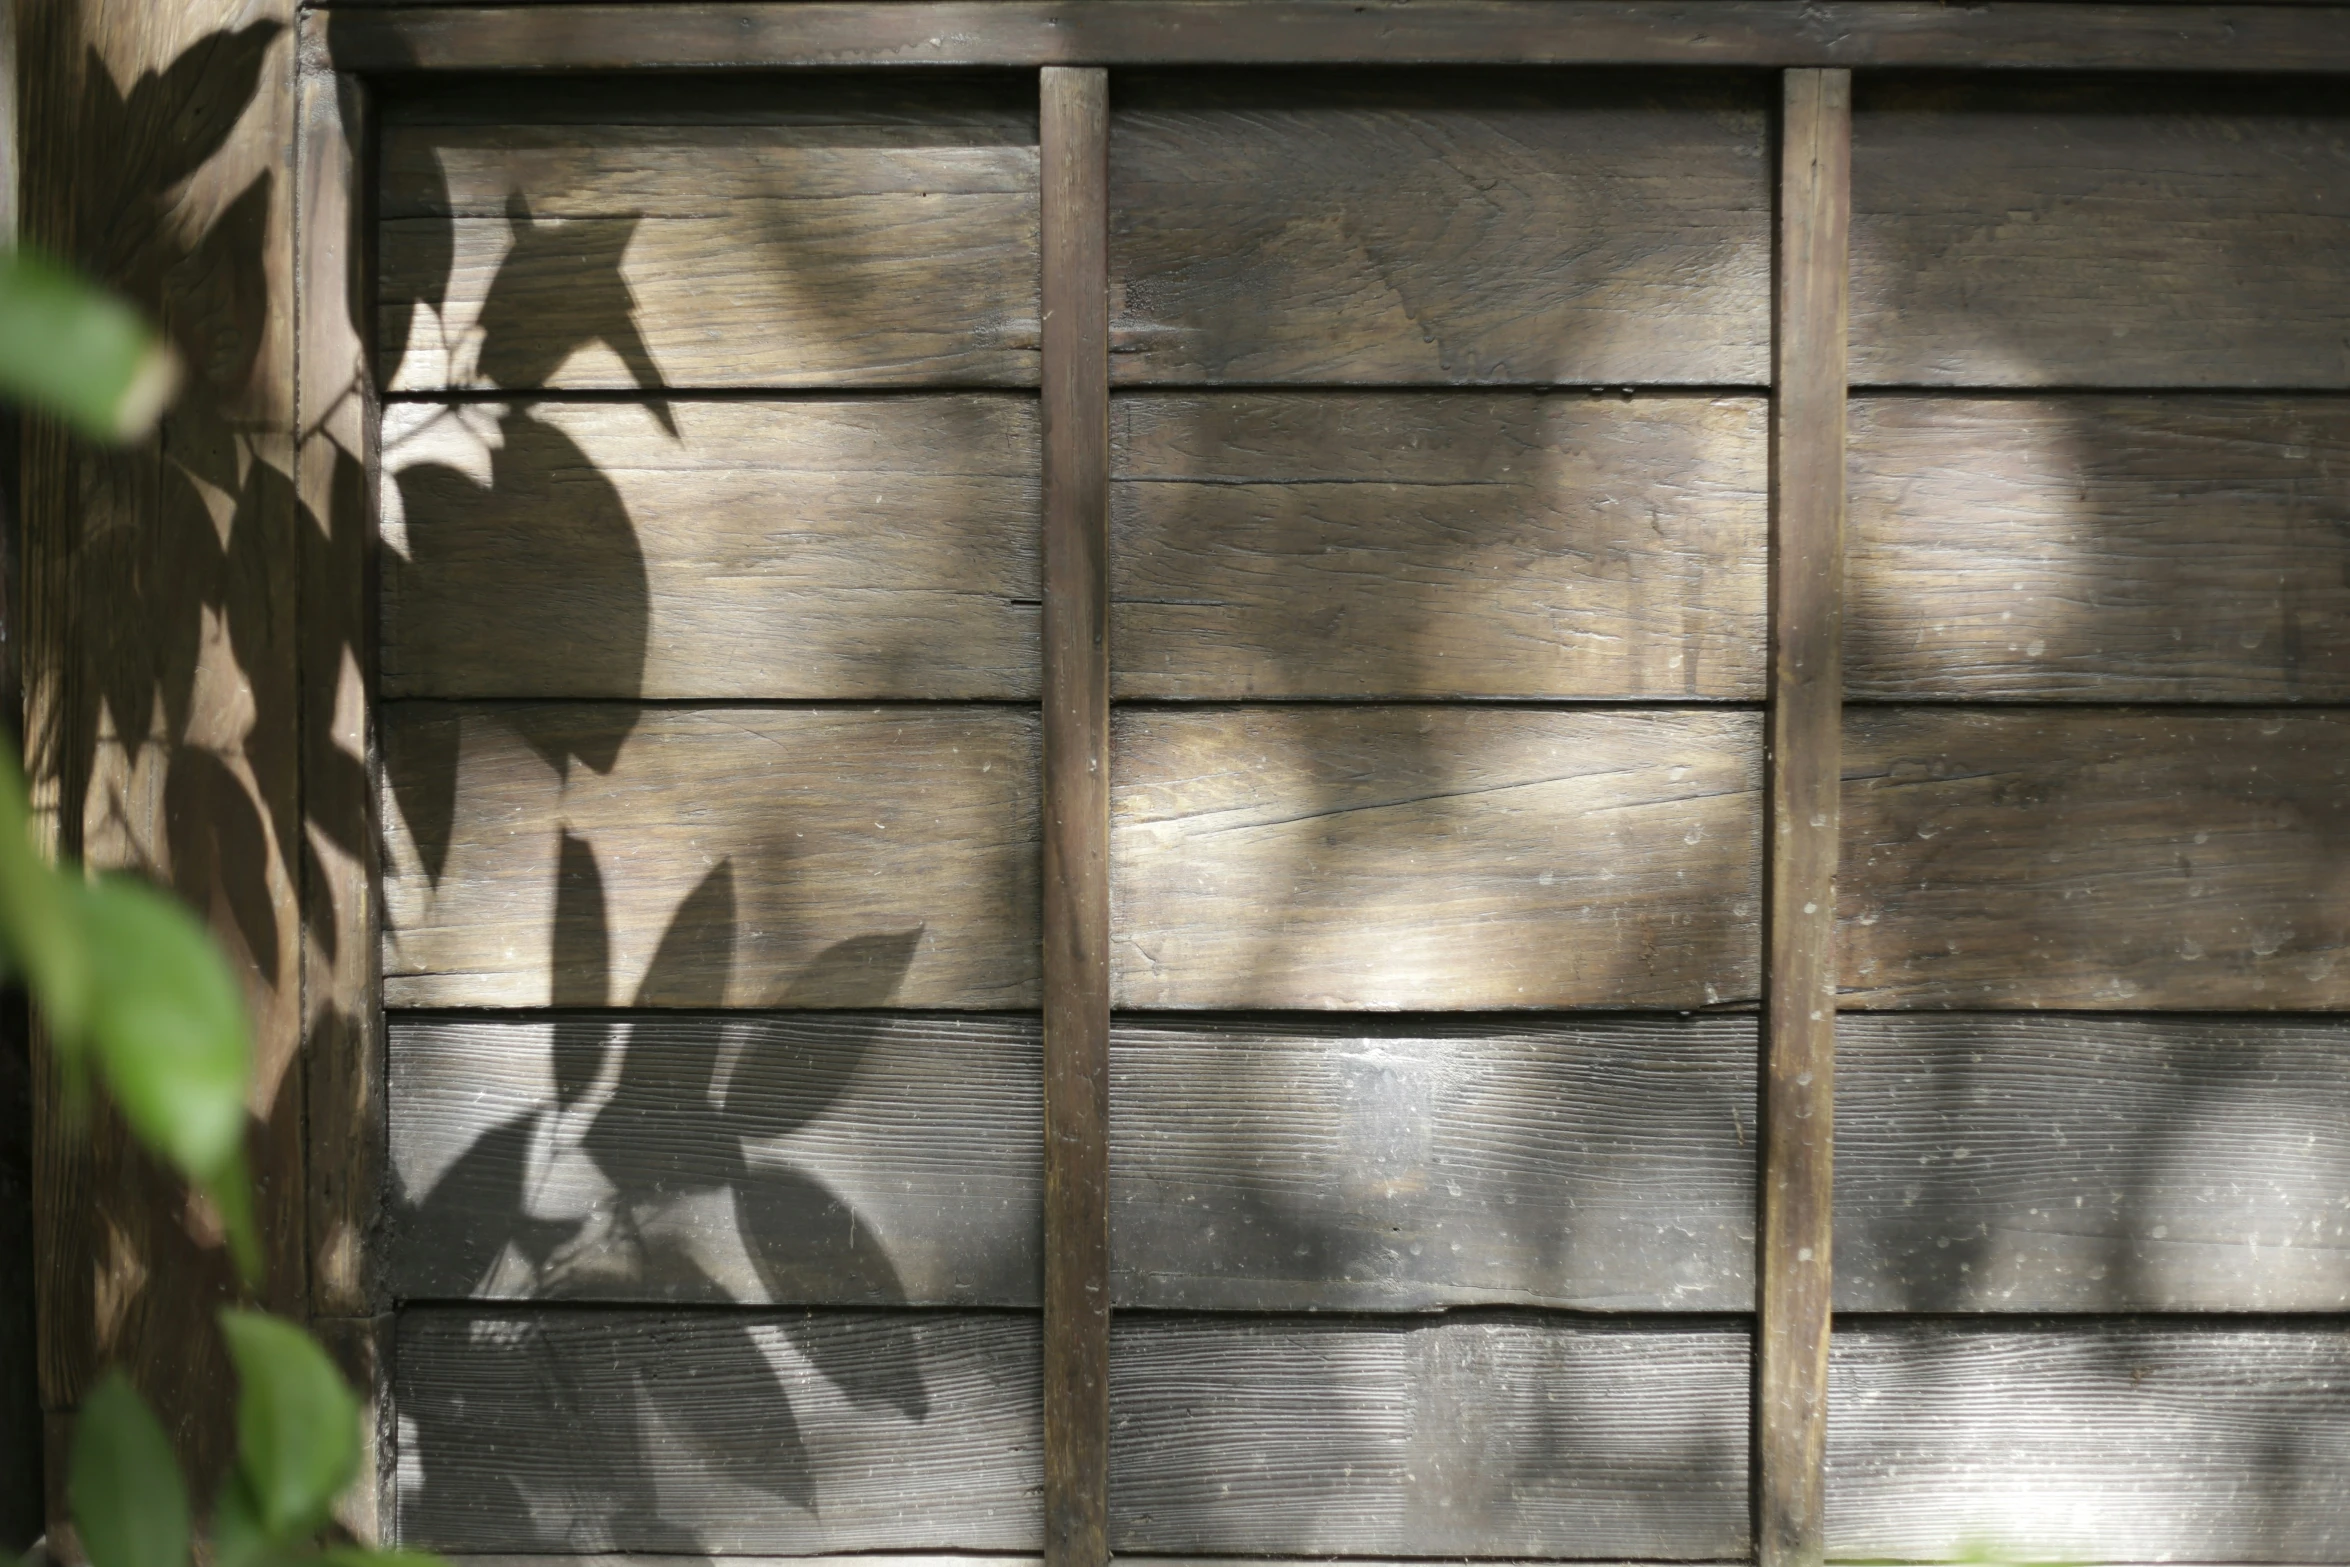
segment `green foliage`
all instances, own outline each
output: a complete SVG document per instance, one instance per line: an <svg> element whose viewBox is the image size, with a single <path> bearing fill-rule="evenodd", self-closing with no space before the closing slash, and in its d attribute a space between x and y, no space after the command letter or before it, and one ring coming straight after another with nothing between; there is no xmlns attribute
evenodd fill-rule
<svg viewBox="0 0 2350 1567"><path fill-rule="evenodd" d="M84 1399L77 1421L68 1494L76 1526L92 1567L182 1567L188 1556L192 1532L188 1499L164 1428L119 1371L108 1374Z"/></svg>
<svg viewBox="0 0 2350 1567"><path fill-rule="evenodd" d="M145 433L177 388L178 361L158 335L128 306L52 261L23 250L0 252L0 394L61 418L86 435L105 440L127 439Z"/></svg>
<svg viewBox="0 0 2350 1567"><path fill-rule="evenodd" d="M350 1483L359 1465L358 1404L321 1348L294 1325L261 1313L230 1309L220 1319L239 1373L239 1477L246 1483L261 1531L272 1537L306 1536L325 1522L333 1502Z"/></svg>

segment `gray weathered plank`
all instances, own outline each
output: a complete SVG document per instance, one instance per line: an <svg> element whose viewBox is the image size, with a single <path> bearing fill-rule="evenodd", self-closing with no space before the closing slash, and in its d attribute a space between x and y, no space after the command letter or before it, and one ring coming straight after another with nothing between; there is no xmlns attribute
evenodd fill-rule
<svg viewBox="0 0 2350 1567"><path fill-rule="evenodd" d="M1768 368L1769 193L1766 104L1749 84L1549 74L1543 77L1152 80L1121 84L1111 146L1114 375L1120 382L1761 383Z"/></svg>
<svg viewBox="0 0 2350 1567"><path fill-rule="evenodd" d="M1635 1327L1513 1316L1436 1322L1124 1318L1113 1333L1113 1542L1120 1551L1306 1555L1736 1557L1748 1551L1749 1334L1716 1326Z"/></svg>
<svg viewBox="0 0 2350 1567"><path fill-rule="evenodd" d="M629 88L610 88L612 124L401 124L386 137L379 332L388 390L871 385L1034 385L1038 344L1036 160L1031 127L1009 120L991 128L951 105L934 127L905 101L879 106L854 93L835 115L810 113L824 93L803 86L788 99L800 112L786 123L679 124L671 112L629 118Z"/></svg>
<svg viewBox="0 0 2350 1567"><path fill-rule="evenodd" d="M305 42L347 70L401 72L889 66L1488 64L1991 68L2337 73L2350 68L2350 50L2332 3L2074 3L2057 13L2038 0L1990 0L1961 8L1934 0L1425 0L1406 6L1365 7L1360 0L1139 0L1104 7L1093 0L886 0L666 3L658 29L627 5L566 4L556 26L539 4L469 7L417 4L417 0L349 0L302 16Z"/></svg>
<svg viewBox="0 0 2350 1567"><path fill-rule="evenodd" d="M1840 1311L2342 1311L2350 1308L2350 1021L1963 1014L1845 1017L1839 1030L1836 1308Z"/></svg>
<svg viewBox="0 0 2350 1567"><path fill-rule="evenodd" d="M1847 684L1852 695L1880 699L2281 702L2350 700L2350 581L2344 575L2340 519L2350 507L2350 404L2334 397L2110 397L2077 395L2023 399L1863 398L1853 401Z"/></svg>
<svg viewBox="0 0 2350 1567"><path fill-rule="evenodd" d="M407 1312L400 1341L403 1541L459 1551L616 1551L712 1554L849 1550L1034 1550L1040 1537L1037 1320L1028 1314L484 1311L442 1308ZM1122 1552L1733 1557L1746 1547L1747 1334L1727 1326L1629 1327L1519 1316L1455 1321L1137 1317L1112 1332L1113 1441L1111 1545Z"/></svg>
<svg viewBox="0 0 2350 1567"><path fill-rule="evenodd" d="M869 709L663 708L613 704L390 704L384 709L387 1006L1033 1006L1037 997L1037 723L1033 709L912 707Z"/></svg>
<svg viewBox="0 0 2350 1567"><path fill-rule="evenodd" d="M397 1370L402 1428L400 1507L402 1543L429 1549L542 1552L643 1551L689 1555L884 1550L1034 1550L1039 1533L1038 1326L1033 1314L534 1311L501 1313L429 1307L402 1314Z"/></svg>
<svg viewBox="0 0 2350 1567"><path fill-rule="evenodd" d="M384 417L382 689L388 697L668 698L1033 698L1038 691L1038 430L1031 397L979 395L852 400L391 404Z"/></svg>
<svg viewBox="0 0 2350 1567"><path fill-rule="evenodd" d="M2336 84L2251 83L2187 87L2161 82L1907 82L1896 79L1865 86L1855 121L1852 370L1855 383L2009 386L2341 387L2350 384L2350 280L2336 260L2350 245L2350 122Z"/></svg>
<svg viewBox="0 0 2350 1567"><path fill-rule="evenodd" d="M1118 696L1148 698L1419 697L1759 699L1763 688L1764 404L1757 398L1362 392L1124 393L1115 402L1113 679Z"/></svg>
<svg viewBox="0 0 2350 1567"><path fill-rule="evenodd" d="M1690 1008L1757 995L1760 726L1756 713L1377 707L1125 709L1113 725L1114 996L1128 1007L1479 1008L1618 1005Z"/></svg>
<svg viewBox="0 0 2350 1567"><path fill-rule="evenodd" d="M1505 1304L1636 1310L1745 1310L1752 1304L1755 1024L1751 1017L1530 1022L1118 1022L1111 1043L1111 1303L1121 1309L1402 1310ZM394 1018L392 1133L398 1192L385 1256L399 1296L820 1304L1036 1305L1040 1263L1038 1052L1033 1018L568 1014L555 1018Z"/></svg>
<svg viewBox="0 0 2350 1567"><path fill-rule="evenodd" d="M1844 867L1839 890L1843 1004L1858 1007L2010 1007L2333 1010L2350 1006L2350 887L2342 876L2350 841L2350 721L2332 713L2067 710L1853 709L1846 711Z"/></svg>
<svg viewBox="0 0 2350 1567"><path fill-rule="evenodd" d="M2050 1322L2028 1327L1840 1322L1833 1345L1833 1411L1828 1447L1829 1551L1846 1559L1947 1560L1971 1552L2015 1560L2310 1562L2339 1560L2350 1545L2350 1516L2340 1479L2350 1461L2350 1333L2337 1323L2201 1324Z"/></svg>

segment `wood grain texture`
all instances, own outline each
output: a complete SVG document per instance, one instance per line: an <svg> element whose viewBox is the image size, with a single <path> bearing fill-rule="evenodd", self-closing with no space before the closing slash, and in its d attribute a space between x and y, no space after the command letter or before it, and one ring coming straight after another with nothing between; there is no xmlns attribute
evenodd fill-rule
<svg viewBox="0 0 2350 1567"><path fill-rule="evenodd" d="M1615 1005L1687 1008L1755 998L1759 984L1760 718L1752 712L1310 707L1123 710L1113 724L1113 989L1119 1005L1138 1007L1476 1008Z"/></svg>
<svg viewBox="0 0 2350 1567"><path fill-rule="evenodd" d="M2350 998L2338 969L2350 932L2343 873L2350 808L2344 722L2334 714L2085 710L1989 711L1852 708L1846 715L1843 873L1838 893L1844 1006L2337 1010Z"/></svg>
<svg viewBox="0 0 2350 1567"><path fill-rule="evenodd" d="M1136 1318L1120 1323L1114 1342L1114 1544L1123 1553L1475 1556L1526 1554L1680 1559L1737 1557L1749 1550L1747 1458L1749 1343L1746 1331L1721 1326L1629 1327L1500 1315L1420 1324L1405 1320Z"/></svg>
<svg viewBox="0 0 2350 1567"><path fill-rule="evenodd" d="M402 1314L397 1371L402 1415L401 1540L415 1548L521 1552L634 1551L700 1555L886 1550L1036 1550L1039 1539L1038 1323L1032 1314L536 1311L509 1313L420 1308Z"/></svg>
<svg viewBox="0 0 2350 1567"><path fill-rule="evenodd" d="M296 491L304 515L299 534L302 811L318 827L306 840L303 1041L310 1306L314 1316L345 1320L355 1362L373 1370L375 1361L360 1352L379 1304L372 1239L384 1181L383 1043L379 1009L378 824L375 811L373 710L366 677L376 662L371 599L375 532L367 479L376 449L377 409L367 351L370 231L367 181L375 106L362 82L305 70L297 88L299 204L304 232L295 297L298 341ZM374 1376L360 1389L380 1410L390 1390ZM382 1523L371 1503L362 1523Z"/></svg>
<svg viewBox="0 0 2350 1567"><path fill-rule="evenodd" d="M2344 1311L2350 1298L2350 1023L2316 1020L1950 1014L1846 1017L1840 1028L1836 1305L1840 1311Z"/></svg>
<svg viewBox="0 0 2350 1567"><path fill-rule="evenodd" d="M1110 1255L1109 1185L1110 961L1109 343L1107 270L1109 95L1106 71L1050 66L1040 76L1044 328L1045 592L1043 1016L1044 1250L1044 1554L1048 1567L1103 1567L1108 1562Z"/></svg>
<svg viewBox="0 0 2350 1567"><path fill-rule="evenodd" d="M2350 404L2331 398L2062 396L2025 399L1862 398L1853 402L1851 586L1846 662L1847 689L1864 698L2065 701L2340 702L2350 698L2350 589L2341 570L2340 519L2350 507Z"/></svg>
<svg viewBox="0 0 2350 1567"><path fill-rule="evenodd" d="M2068 5L2061 13L2035 0L2000 0L1957 10L1936 0L1464 0L1366 6L1359 0L1128 0L1109 8L1084 0L952 0L948 2L664 4L662 28L643 30L622 5L431 7L391 0L394 11L370 11L361 2L306 17L306 26L343 69L373 71L923 65L1483 64L1992 67L2326 73L2350 68L2336 5L2120 3Z"/></svg>
<svg viewBox="0 0 2350 1567"><path fill-rule="evenodd" d="M2335 86L2258 83L2192 86L2139 83L1879 83L1864 93L1855 126L1852 375L1854 382L1992 386L2341 387L2350 384L2350 283L2333 261L2350 243L2350 121Z"/></svg>
<svg viewBox="0 0 2350 1567"><path fill-rule="evenodd" d="M1121 698L1760 698L1763 688L1765 409L1760 399L1480 393L1377 392L1124 394L1114 402L1113 682Z"/></svg>
<svg viewBox="0 0 2350 1567"><path fill-rule="evenodd" d="M942 124L926 125L910 87L890 103L852 83L831 115L818 112L823 90L804 86L768 123L686 124L667 112L631 117L628 88L611 89L608 123L507 123L485 102L482 124L404 123L386 135L380 345L388 389L758 387L927 384L1034 385L1037 372L1037 178L1032 126L1000 114L991 129L948 85Z"/></svg>
<svg viewBox="0 0 2350 1567"><path fill-rule="evenodd" d="M642 708L617 704L398 704L385 707L387 1006L1035 1006L1037 995L1037 719L1031 709Z"/></svg>
<svg viewBox="0 0 2350 1567"><path fill-rule="evenodd" d="M1821 1467L1826 1428L1833 1224L1836 932L1845 502L1847 242L1851 200L1851 76L1846 70L1801 70L1784 75L1771 440L1770 695L1766 716L1765 1006L1757 1354L1756 1548L1760 1567L1816 1567L1823 1557Z"/></svg>
<svg viewBox="0 0 2350 1567"><path fill-rule="evenodd" d="M1504 1304L1628 1310L1746 1311L1753 1304L1755 1020L1727 1017L1538 1021L1119 1021L1111 1035L1111 1303L1120 1309L1397 1310ZM399 1188L384 1264L400 1297L1035 1307L1042 1275L1038 1034L1035 1019L818 1013L787 1017L603 1013L530 1018L404 1017L392 1022L393 1152Z"/></svg>
<svg viewBox="0 0 2350 1567"><path fill-rule="evenodd" d="M2337 1560L2350 1541L2339 1478L2350 1455L2350 1335L2337 1323L2093 1323L2053 1321L2019 1329L1942 1323L1839 1325L1834 1352L1835 1423L1829 1437L1829 1550L1842 1557L1941 1560L1964 1546L2086 1559L2293 1562Z"/></svg>
<svg viewBox="0 0 2350 1567"><path fill-rule="evenodd" d="M1111 146L1113 376L1120 382L1476 383L1759 383L1767 376L1769 239L1765 109L1747 85L1554 74L1539 77L1173 78L1122 83Z"/></svg>
<svg viewBox="0 0 2350 1567"><path fill-rule="evenodd" d="M399 403L386 410L382 691L389 697L606 698L1031 698L1038 694L1038 429L1033 399L982 395L845 401L598 403Z"/></svg>

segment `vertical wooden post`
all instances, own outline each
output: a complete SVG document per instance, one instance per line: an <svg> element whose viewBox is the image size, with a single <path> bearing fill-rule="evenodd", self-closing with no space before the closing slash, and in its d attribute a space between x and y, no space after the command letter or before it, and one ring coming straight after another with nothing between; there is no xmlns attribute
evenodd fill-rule
<svg viewBox="0 0 2350 1567"><path fill-rule="evenodd" d="M301 790L310 861L303 887L308 1236L314 1329L367 1400L373 1483L353 1487L338 1519L361 1540L388 1541L391 1473L387 1371L391 1318L380 1306L372 1243L385 1166L384 1057L380 1015L377 822L372 716L375 446L379 422L370 358L372 300L369 101L364 82L332 71L315 28L301 34L296 134L296 486L300 510Z"/></svg>
<svg viewBox="0 0 2350 1567"><path fill-rule="evenodd" d="M1766 1064L1762 1117L1757 1420L1757 1547L1761 1567L1811 1567L1823 1559L1824 1448L1831 1291L1833 1051L1836 984L1834 887L1839 835L1842 565L1845 498L1846 342L1850 192L1850 72L1790 69L1784 79L1772 432Z"/></svg>
<svg viewBox="0 0 2350 1567"><path fill-rule="evenodd" d="M1046 1560L1049 1567L1098 1567L1108 1559L1108 961L1109 707L1108 630L1107 77L1102 69L1048 67L1041 72L1042 382L1045 528L1043 909L1045 1198L1044 1379Z"/></svg>

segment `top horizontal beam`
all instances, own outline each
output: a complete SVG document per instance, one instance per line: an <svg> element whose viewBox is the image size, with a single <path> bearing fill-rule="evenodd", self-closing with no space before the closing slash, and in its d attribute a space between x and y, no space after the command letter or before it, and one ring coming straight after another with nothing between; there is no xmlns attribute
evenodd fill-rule
<svg viewBox="0 0 2350 1567"><path fill-rule="evenodd" d="M1507 64L2305 72L2350 72L2350 4L2096 3L2002 0L1961 6L1937 0L893 0L470 6L357 4L305 15L305 39L315 63L346 71L733 69L931 65L947 67Z"/></svg>

